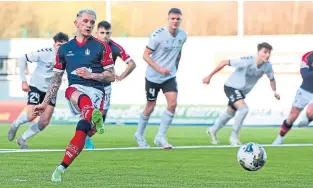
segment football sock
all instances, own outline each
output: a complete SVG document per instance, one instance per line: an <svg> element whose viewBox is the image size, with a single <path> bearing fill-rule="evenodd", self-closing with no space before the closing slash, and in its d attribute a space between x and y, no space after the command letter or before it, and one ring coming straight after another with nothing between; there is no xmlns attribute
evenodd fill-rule
<svg viewBox="0 0 313 188"><path fill-rule="evenodd" d="M76 131L74 136L67 147L65 153L62 163L60 165L64 167L65 170L80 153L83 149L85 144L85 140L87 135L87 132L91 129L91 125L89 121L85 120L80 120L77 125ZM58 167L59 170L63 168L62 167Z"/></svg>
<svg viewBox="0 0 313 188"><path fill-rule="evenodd" d="M159 129L157 134L157 138L158 137L166 136L165 135L170 125L171 124L174 117L174 113L171 112L167 110L163 113Z"/></svg>
<svg viewBox="0 0 313 188"><path fill-rule="evenodd" d="M23 140L27 140L32 137L39 133L41 130L40 131L38 122L35 122L30 128L23 133L22 138Z"/></svg>
<svg viewBox="0 0 313 188"><path fill-rule="evenodd" d="M282 137L283 137L288 133L292 126L292 123L290 126L287 122L287 120L284 120L284 121L281 127L280 134L278 134Z"/></svg>
<svg viewBox="0 0 313 188"><path fill-rule="evenodd" d="M226 110L226 111L221 114L218 118L214 125L212 126L211 130L212 130L214 134L220 129L226 125L229 120L235 116L236 111L230 112Z"/></svg>
<svg viewBox="0 0 313 188"><path fill-rule="evenodd" d="M144 136L144 135L146 128L147 125L149 120L149 116L146 116L142 113L141 112L138 124L136 133L134 134L140 136L142 136L140 137Z"/></svg>
<svg viewBox="0 0 313 188"><path fill-rule="evenodd" d="M238 137L239 132L242 126L243 122L247 115L249 111L249 109L247 105L246 105L242 106L243 107L237 109L237 117L236 115L235 120L233 126L232 137Z"/></svg>

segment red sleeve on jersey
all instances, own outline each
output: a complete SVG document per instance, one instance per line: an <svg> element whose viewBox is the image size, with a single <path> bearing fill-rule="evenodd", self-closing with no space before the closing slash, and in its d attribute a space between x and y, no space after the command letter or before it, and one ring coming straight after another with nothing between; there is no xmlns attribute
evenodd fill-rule
<svg viewBox="0 0 313 188"><path fill-rule="evenodd" d="M104 47L102 54L101 63L103 67L109 67L114 66L114 62L112 56L112 51L110 47L107 43L103 43Z"/></svg>
<svg viewBox="0 0 313 188"><path fill-rule="evenodd" d="M54 66L55 69L62 70L64 71L66 66L64 58L62 55L57 54L56 57L56 62Z"/></svg>
<svg viewBox="0 0 313 188"><path fill-rule="evenodd" d="M130 57L123 48L123 47L112 40L111 39L111 43L113 43L117 48L118 46L119 52L120 55L119 55L122 60L125 61L130 59Z"/></svg>
<svg viewBox="0 0 313 188"><path fill-rule="evenodd" d="M308 52L302 56L302 62L304 62L308 65L309 65L308 58L309 56L313 54L313 51L309 51L311 52Z"/></svg>

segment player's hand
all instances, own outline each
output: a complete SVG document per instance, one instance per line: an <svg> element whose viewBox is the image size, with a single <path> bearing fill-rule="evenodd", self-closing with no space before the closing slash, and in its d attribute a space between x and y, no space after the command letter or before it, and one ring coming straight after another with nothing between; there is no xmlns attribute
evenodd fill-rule
<svg viewBox="0 0 313 188"><path fill-rule="evenodd" d="M165 75L169 75L171 71L171 70L166 68L160 67L158 67L157 71L162 74Z"/></svg>
<svg viewBox="0 0 313 188"><path fill-rule="evenodd" d="M124 78L121 76L116 75L115 77L115 81L122 81Z"/></svg>
<svg viewBox="0 0 313 188"><path fill-rule="evenodd" d="M91 78L91 74L86 68L82 67L81 68L77 68L76 71L77 75L85 79L90 79Z"/></svg>
<svg viewBox="0 0 313 188"><path fill-rule="evenodd" d="M205 77L202 81L203 81L203 84L209 84L210 82L211 77L209 76Z"/></svg>
<svg viewBox="0 0 313 188"><path fill-rule="evenodd" d="M280 100L280 95L276 93L274 95L277 100Z"/></svg>
<svg viewBox="0 0 313 188"><path fill-rule="evenodd" d="M30 88L27 82L25 81L23 82L22 83L22 90L25 92L29 92L30 90Z"/></svg>
<svg viewBox="0 0 313 188"><path fill-rule="evenodd" d="M47 106L47 104L46 103L42 103L40 104L35 106L33 110L33 115L36 116L36 117L41 115L45 110Z"/></svg>

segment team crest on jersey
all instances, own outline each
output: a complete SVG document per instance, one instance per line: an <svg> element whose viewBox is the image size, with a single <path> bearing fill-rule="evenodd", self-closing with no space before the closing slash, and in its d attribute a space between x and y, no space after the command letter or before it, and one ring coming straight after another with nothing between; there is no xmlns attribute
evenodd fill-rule
<svg viewBox="0 0 313 188"><path fill-rule="evenodd" d="M85 55L88 56L90 55L90 50L87 48L85 51Z"/></svg>

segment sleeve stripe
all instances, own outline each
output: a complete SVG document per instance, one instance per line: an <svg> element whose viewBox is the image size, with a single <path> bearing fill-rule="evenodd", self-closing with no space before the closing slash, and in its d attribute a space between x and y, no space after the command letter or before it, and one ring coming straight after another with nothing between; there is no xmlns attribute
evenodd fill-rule
<svg viewBox="0 0 313 188"><path fill-rule="evenodd" d="M126 64L133 59L130 57L124 61Z"/></svg>
<svg viewBox="0 0 313 188"><path fill-rule="evenodd" d="M104 69L108 69L114 67L114 64L111 64L103 67Z"/></svg>
<svg viewBox="0 0 313 188"><path fill-rule="evenodd" d="M25 54L26 60L29 62L31 62L28 58L27 54Z"/></svg>
<svg viewBox="0 0 313 188"><path fill-rule="evenodd" d="M311 54L312 56L313 51L311 51L309 52L304 55L303 54L302 61L305 62L307 64L308 64L308 60L307 59Z"/></svg>
<svg viewBox="0 0 313 188"><path fill-rule="evenodd" d="M155 50L147 46L145 47L148 48L150 50L155 51Z"/></svg>
<svg viewBox="0 0 313 188"><path fill-rule="evenodd" d="M58 68L53 68L53 71L56 72L64 72L64 70L56 69Z"/></svg>

